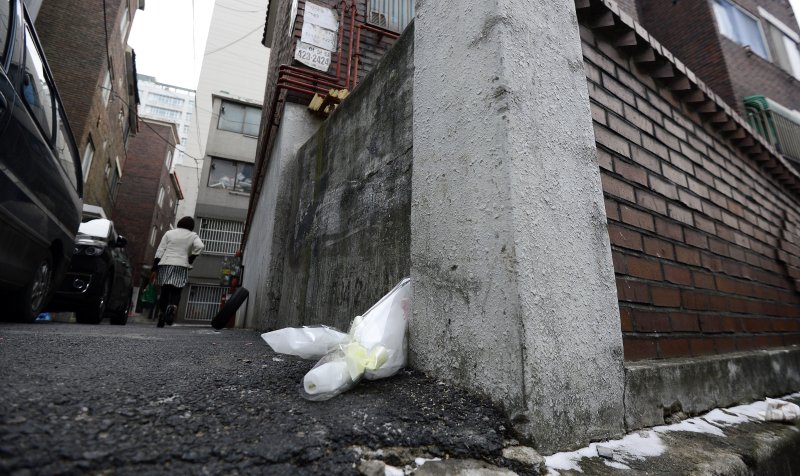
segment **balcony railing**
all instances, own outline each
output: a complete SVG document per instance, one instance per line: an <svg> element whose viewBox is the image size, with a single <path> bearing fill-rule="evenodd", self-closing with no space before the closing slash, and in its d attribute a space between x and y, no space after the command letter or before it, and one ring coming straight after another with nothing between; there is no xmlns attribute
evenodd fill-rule
<svg viewBox="0 0 800 476"><path fill-rule="evenodd" d="M761 135L782 154L800 166L800 113L786 108L775 102L763 96L749 96L744 100L748 121L756 130Z"/></svg>

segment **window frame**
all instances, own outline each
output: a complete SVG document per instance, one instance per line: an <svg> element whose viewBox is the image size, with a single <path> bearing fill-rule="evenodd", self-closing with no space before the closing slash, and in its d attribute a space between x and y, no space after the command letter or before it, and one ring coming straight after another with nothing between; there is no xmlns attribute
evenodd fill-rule
<svg viewBox="0 0 800 476"><path fill-rule="evenodd" d="M774 55L774 64L800 81L800 33L796 32L776 17L760 6L758 8L759 15L768 23L768 27L776 30L781 36L781 45L773 45L775 39L772 34L769 35L770 45L771 48L781 48L788 58L790 71L779 61L780 55L777 50ZM793 42L795 49L795 57L793 58L786 45L786 41Z"/></svg>
<svg viewBox="0 0 800 476"><path fill-rule="evenodd" d="M254 167L255 163L234 160L215 156L211 156L210 159L208 177L206 183L206 187L216 190L222 190L231 193L235 193L249 195L252 193L252 179L255 172ZM231 188L226 188L224 185L220 187L212 186L211 184L214 167L217 161L225 163L227 165L232 165L234 168L233 183ZM237 186L239 183L239 179L240 167L245 167L247 166L251 166L250 185L250 191L237 190ZM219 180L221 184L221 176Z"/></svg>
<svg viewBox="0 0 800 476"><path fill-rule="evenodd" d="M160 185L157 199L157 203L159 208L163 208L163 203L165 194L165 190L163 186L164 185Z"/></svg>
<svg viewBox="0 0 800 476"><path fill-rule="evenodd" d="M123 16L121 20L120 26L120 30L121 40L123 44L126 43L127 34L130 28L130 15L129 6L125 4Z"/></svg>
<svg viewBox="0 0 800 476"><path fill-rule="evenodd" d="M122 178L122 172L118 157L115 157L115 159L111 166L111 170L109 174L108 182L109 186L109 194L113 203L115 201L117 192Z"/></svg>
<svg viewBox="0 0 800 476"><path fill-rule="evenodd" d="M6 19L0 15L0 64L6 67L7 47L11 43L10 39L13 31L12 20L15 14L11 1L3 0L4 4L8 6Z"/></svg>
<svg viewBox="0 0 800 476"><path fill-rule="evenodd" d="M23 102L30 112L48 143L52 142L56 133L56 116L57 112L55 96L56 92L54 81L49 77L45 57L32 28L28 23L23 24L23 49L24 53L22 61L23 68L27 69L28 58L32 50L35 53L42 68L41 74L43 79L50 91L48 95L50 100L50 117L48 118L40 97L39 99L42 111L45 115L44 119L49 119L50 124L45 124L43 118L34 111L34 107L25 100L24 89L20 89L20 93L23 98ZM23 77L26 72L22 72ZM24 88L24 83L20 86Z"/></svg>
<svg viewBox="0 0 800 476"><path fill-rule="evenodd" d="M260 131L263 108L249 104L221 99L221 103L217 120L217 129L223 131L239 134L249 137L258 137ZM241 122L224 119L225 105L240 107L242 108L242 118ZM257 111L256 117L258 117L259 121L256 125L255 133L246 132L246 127L248 114L248 110ZM233 128L223 127L223 123L230 124L239 124L242 126L237 130Z"/></svg>
<svg viewBox="0 0 800 476"><path fill-rule="evenodd" d="M179 122L182 118L183 113L178 110L148 104L145 106L145 110L144 114L174 121ZM164 111L164 113L160 113L160 111Z"/></svg>
<svg viewBox="0 0 800 476"><path fill-rule="evenodd" d="M93 161L94 156L96 152L96 149L92 140L91 137L89 137L81 159L81 163L83 179L84 183L88 180L88 176L91 165ZM91 155L89 156L87 162L87 152L91 149Z"/></svg>
<svg viewBox="0 0 800 476"><path fill-rule="evenodd" d="M740 46L749 48L755 55L770 62L773 62L769 45L762 23L759 17L738 4L732 0L711 0L712 12L717 28L719 34ZM747 16L755 22L759 32L759 35L763 49L766 56L762 56L752 45L745 44L741 42L740 38L733 38L723 32L720 26L720 20L714 10L714 5L718 4L725 8L726 3L739 12ZM732 24L733 33L738 37L742 36L734 24Z"/></svg>

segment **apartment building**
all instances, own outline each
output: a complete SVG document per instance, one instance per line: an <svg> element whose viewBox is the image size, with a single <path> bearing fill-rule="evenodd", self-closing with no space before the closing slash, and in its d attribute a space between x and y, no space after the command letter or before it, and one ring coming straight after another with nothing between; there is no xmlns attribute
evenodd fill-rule
<svg viewBox="0 0 800 476"><path fill-rule="evenodd" d="M188 158L176 160L176 172L184 188L185 199L180 204L178 216L194 216L200 184L198 178L202 172L208 131L212 128L212 96L216 94L234 98L248 104L260 103L263 97L267 74L267 67L270 52L260 42L267 2L260 0L236 0L236 9L216 1L212 13L204 55L197 86L195 110L186 140L181 140ZM182 128L179 133L184 137Z"/></svg>
<svg viewBox="0 0 800 476"><path fill-rule="evenodd" d="M209 322L219 309L222 298L231 288L223 275L240 249L243 229L252 186L255 158L261 114L261 104L243 102L236 97L212 95L212 112L196 206L195 218L199 235L205 245L204 251L195 262L189 276L189 283L182 298L181 313L178 318L187 322Z"/></svg>
<svg viewBox="0 0 800 476"><path fill-rule="evenodd" d="M174 163L182 163L186 160L193 160L184 155L190 129L196 110L195 91L190 89L158 82L155 77L139 74L137 78L140 100L138 111L140 116L163 121L175 123L178 136Z"/></svg>
<svg viewBox="0 0 800 476"><path fill-rule="evenodd" d="M670 2L637 0L638 18L645 28L721 97L724 101L743 115L773 145L797 166L800 166L800 31L796 14L788 1L758 0L714 0L690 2Z"/></svg>

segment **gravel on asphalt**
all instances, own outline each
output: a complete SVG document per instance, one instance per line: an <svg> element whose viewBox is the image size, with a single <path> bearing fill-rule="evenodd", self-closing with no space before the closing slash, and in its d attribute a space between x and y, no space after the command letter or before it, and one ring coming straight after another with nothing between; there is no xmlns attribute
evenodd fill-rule
<svg viewBox="0 0 800 476"><path fill-rule="evenodd" d="M501 457L503 448L514 441L510 426L501 410L483 400L409 370L384 380L363 381L350 391L324 402L309 402L299 396L301 378L315 363L274 354L255 331L226 329L218 333L209 327L175 326L160 329L151 324L131 323L127 326L91 325L39 321L33 324L0 324L0 474L366 474L382 470L384 463L408 471L426 459L474 459L525 473L527 468Z"/></svg>

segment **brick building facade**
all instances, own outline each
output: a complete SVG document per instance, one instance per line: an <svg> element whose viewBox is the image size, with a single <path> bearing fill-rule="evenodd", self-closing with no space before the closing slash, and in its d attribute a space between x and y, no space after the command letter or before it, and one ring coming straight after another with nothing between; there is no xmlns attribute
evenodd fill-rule
<svg viewBox="0 0 800 476"><path fill-rule="evenodd" d="M133 270L133 286L138 287L149 274L155 251L163 234L174 226L178 201L183 199L178 181L171 169L177 138L176 124L150 119L140 119L139 133L130 139L124 177L120 184L114 209L115 221L118 232L128 239L127 251Z"/></svg>
<svg viewBox="0 0 800 476"><path fill-rule="evenodd" d="M598 26L588 6L579 11L586 69L616 276L626 360L698 356L800 344L800 275L798 265L800 177L746 122L740 114L700 81L701 75L688 69L652 36L612 14L613 25ZM704 2L682 2L693 8Z"/></svg>
<svg viewBox="0 0 800 476"><path fill-rule="evenodd" d="M137 100L134 53L127 45L127 38L136 10L144 7L144 2L139 0L104 1L100 0L43 0L34 24L48 59L74 134L84 169L84 203L101 206L111 219L119 182L125 163L127 137L136 132L136 106Z"/></svg>
<svg viewBox="0 0 800 476"><path fill-rule="evenodd" d="M727 103L744 113L743 97L755 95L766 96L791 109L800 110L800 63L793 75L779 60L785 47L782 43L783 29L789 29L799 36L798 21L788 1L763 0L681 1L677 2L637 0L639 22L663 45L692 70ZM753 35L739 30L728 31L723 24L726 11L747 21Z"/></svg>

